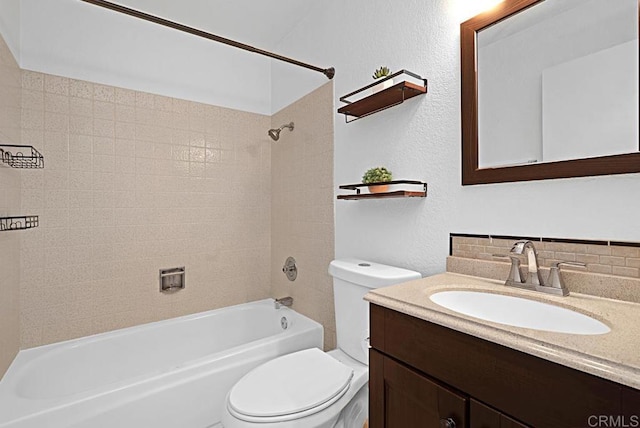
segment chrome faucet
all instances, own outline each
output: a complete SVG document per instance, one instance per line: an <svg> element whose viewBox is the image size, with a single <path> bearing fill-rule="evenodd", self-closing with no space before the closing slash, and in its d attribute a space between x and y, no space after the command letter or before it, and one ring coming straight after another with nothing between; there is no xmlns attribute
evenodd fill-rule
<svg viewBox="0 0 640 428"><path fill-rule="evenodd" d="M577 262L557 262L553 263L550 269L549 275L546 281L542 279L538 263L537 252L532 241L528 240L521 240L514 243L508 256L511 260L511 267L509 275L505 283L506 286L510 286L557 295L566 296L570 293L564 284L560 272L560 265L568 265L584 267L585 264ZM520 264L520 259L515 255L521 255L525 254L528 260L528 271L525 279L523 275Z"/></svg>
<svg viewBox="0 0 640 428"><path fill-rule="evenodd" d="M286 297L279 298L274 300L275 309L280 309L282 306L291 307L293 303L293 298L288 296Z"/></svg>
<svg viewBox="0 0 640 428"><path fill-rule="evenodd" d="M544 283L539 270L537 255L537 252L532 241L528 240L521 240L516 242L515 242L511 249L510 253L519 255L526 254L528 261L528 273L524 282L525 285L543 285Z"/></svg>

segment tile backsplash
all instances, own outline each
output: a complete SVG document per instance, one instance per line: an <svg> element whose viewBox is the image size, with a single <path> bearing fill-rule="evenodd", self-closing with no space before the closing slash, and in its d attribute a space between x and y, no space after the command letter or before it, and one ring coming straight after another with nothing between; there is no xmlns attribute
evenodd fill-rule
<svg viewBox="0 0 640 428"><path fill-rule="evenodd" d="M450 256L484 260L499 260L495 255L506 255L515 241L519 239L529 239L533 241L538 252L539 265L548 267L553 263L559 261L568 261L586 263L586 268L567 266L562 268L584 271L593 273L613 275L632 278L640 278L640 243L622 242L574 240L570 239L501 237L493 237L485 235L451 234L451 241ZM526 260L523 256L522 261L526 265Z"/></svg>
<svg viewBox="0 0 640 428"><path fill-rule="evenodd" d="M24 348L262 298L269 297L271 208L270 187L271 165L271 143L266 134L271 125L271 117L24 70L22 74L22 141L37 147L44 155L46 168L22 175L22 211L39 214L41 227L23 234L21 253L21 343ZM186 266L186 288L172 295L158 292L158 269Z"/></svg>

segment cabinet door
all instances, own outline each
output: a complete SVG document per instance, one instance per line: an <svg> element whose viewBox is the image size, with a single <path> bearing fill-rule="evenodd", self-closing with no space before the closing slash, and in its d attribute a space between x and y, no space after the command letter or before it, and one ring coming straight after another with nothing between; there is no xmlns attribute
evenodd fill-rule
<svg viewBox="0 0 640 428"><path fill-rule="evenodd" d="M503 414L472 399L470 399L470 422L469 427L472 428L529 428L528 427L510 418Z"/></svg>
<svg viewBox="0 0 640 428"><path fill-rule="evenodd" d="M460 428L467 428L466 413L467 398L456 393L434 382L417 372L372 349L370 349L370 428L439 428L443 427Z"/></svg>

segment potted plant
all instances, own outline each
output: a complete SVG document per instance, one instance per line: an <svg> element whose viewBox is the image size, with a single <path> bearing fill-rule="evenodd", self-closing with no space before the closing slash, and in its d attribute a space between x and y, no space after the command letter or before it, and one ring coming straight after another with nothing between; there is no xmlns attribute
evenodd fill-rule
<svg viewBox="0 0 640 428"><path fill-rule="evenodd" d="M391 72L388 67L384 66L379 67L381 68L375 70L372 76L374 80L385 78L391 74ZM373 94L374 93L378 92L392 86L394 82L393 83L393 79L388 79L375 86L371 88Z"/></svg>
<svg viewBox="0 0 640 428"><path fill-rule="evenodd" d="M366 171L362 178L362 184L391 182L392 178L392 174L387 168L383 167L375 167ZM382 193L388 191L389 185L387 184L377 184L368 186L371 193Z"/></svg>

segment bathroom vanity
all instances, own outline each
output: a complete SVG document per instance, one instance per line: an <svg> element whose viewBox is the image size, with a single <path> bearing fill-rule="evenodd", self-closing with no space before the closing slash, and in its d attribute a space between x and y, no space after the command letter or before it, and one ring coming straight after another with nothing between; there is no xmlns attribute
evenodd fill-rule
<svg viewBox="0 0 640 428"><path fill-rule="evenodd" d="M370 428L444 427L497 428L532 427L543 428L598 427L611 426L640 427L640 339L637 331L640 319L640 304L575 294L568 297L542 296L527 291L506 289L500 282L462 275L447 273L395 286L375 290L366 296L371 303L370 398ZM456 289L505 294L546 302L572 309L599 319L612 328L608 334L581 335L543 331L509 326L465 316L435 304L429 297L439 291Z"/></svg>

